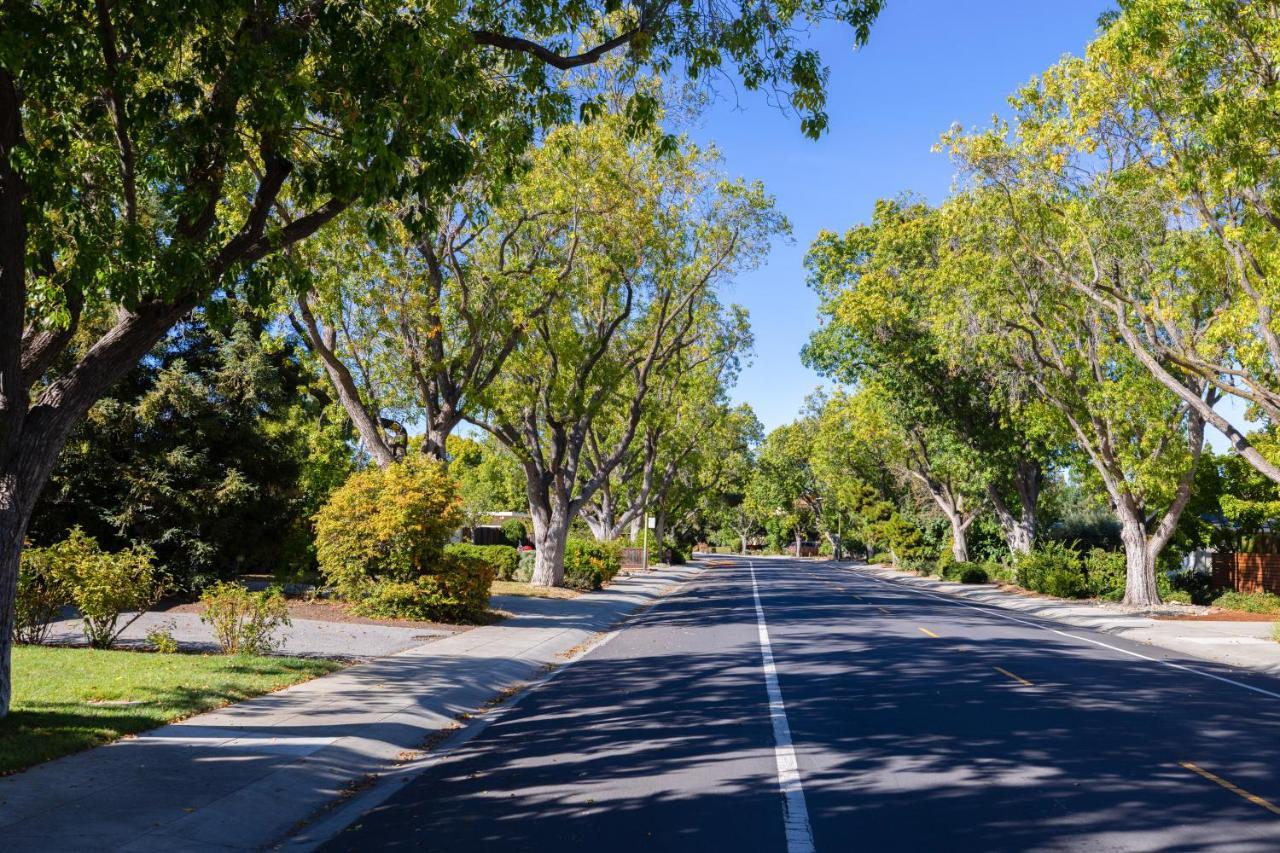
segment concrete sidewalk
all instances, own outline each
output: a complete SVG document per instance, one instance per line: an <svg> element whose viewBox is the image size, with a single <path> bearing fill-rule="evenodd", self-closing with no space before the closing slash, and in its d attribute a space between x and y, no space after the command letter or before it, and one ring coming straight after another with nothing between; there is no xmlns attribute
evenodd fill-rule
<svg viewBox="0 0 1280 853"><path fill-rule="evenodd" d="M592 638L701 571L697 565L657 570L620 579L605 591L572 599L526 599L519 602L521 614L498 625L474 629L280 691L39 766L0 781L0 847L7 851L48 850L195 851L258 849L284 841L293 830L409 758L463 714L474 713L512 687L532 679Z"/></svg>
<svg viewBox="0 0 1280 853"><path fill-rule="evenodd" d="M993 585L968 585L908 574L883 566L868 566L861 569L877 577L986 605L1019 612L1028 615L1116 635L1125 639L1217 663L1280 675L1280 644L1272 639L1272 621L1244 622L1158 619L1111 604L1073 601L1027 596L1001 590Z"/></svg>

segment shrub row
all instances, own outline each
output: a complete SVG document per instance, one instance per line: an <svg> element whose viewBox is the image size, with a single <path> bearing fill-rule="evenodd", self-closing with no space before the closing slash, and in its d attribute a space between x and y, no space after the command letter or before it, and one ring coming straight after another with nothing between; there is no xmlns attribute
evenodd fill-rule
<svg viewBox="0 0 1280 853"><path fill-rule="evenodd" d="M446 546L444 550L445 554L479 560L488 564L492 569L496 579L509 581L514 578L520 562L520 553L515 547L506 545L477 545L466 543L455 543Z"/></svg>

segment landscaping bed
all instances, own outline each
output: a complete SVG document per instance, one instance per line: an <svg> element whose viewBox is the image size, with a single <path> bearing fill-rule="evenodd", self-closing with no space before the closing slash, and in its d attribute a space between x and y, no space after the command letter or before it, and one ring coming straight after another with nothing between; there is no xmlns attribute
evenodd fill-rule
<svg viewBox="0 0 1280 853"><path fill-rule="evenodd" d="M331 660L248 656L168 654L29 646L19 646L13 649L14 692L11 712L0 721L0 775L6 775L57 757L79 751L320 676L339 669L342 665Z"/></svg>

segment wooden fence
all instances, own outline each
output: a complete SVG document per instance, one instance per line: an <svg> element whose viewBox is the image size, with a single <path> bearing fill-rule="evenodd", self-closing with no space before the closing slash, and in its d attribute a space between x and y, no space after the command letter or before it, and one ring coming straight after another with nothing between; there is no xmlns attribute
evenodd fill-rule
<svg viewBox="0 0 1280 853"><path fill-rule="evenodd" d="M1280 554L1226 552L1214 554L1212 558L1212 583L1215 588L1230 589L1245 593L1256 592L1268 592L1280 594Z"/></svg>

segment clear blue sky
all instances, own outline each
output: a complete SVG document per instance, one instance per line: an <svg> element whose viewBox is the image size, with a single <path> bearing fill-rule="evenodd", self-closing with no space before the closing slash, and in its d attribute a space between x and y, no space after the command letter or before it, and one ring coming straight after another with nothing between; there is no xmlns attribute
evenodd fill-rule
<svg viewBox="0 0 1280 853"><path fill-rule="evenodd" d="M795 418L807 394L823 380L800 363L799 352L816 323L816 300L804 283L803 257L812 239L822 228L841 231L870 217L875 200L910 190L936 203L948 194L953 171L946 157L930 150L940 134L956 121L967 127L987 124L994 113L1007 113L1007 95L1065 54L1081 52L1094 33L1099 14L1112 6L1107 0L890 0L866 47L854 53L848 28L827 27L813 38L831 72L828 105L830 131L817 143L802 137L795 117L783 114L758 93L722 91L728 99L715 104L692 135L720 146L728 173L762 181L794 225L793 244L775 246L763 268L740 278L729 297L749 308L756 339L755 363L745 370L735 392L736 400L749 402L769 430Z"/></svg>

